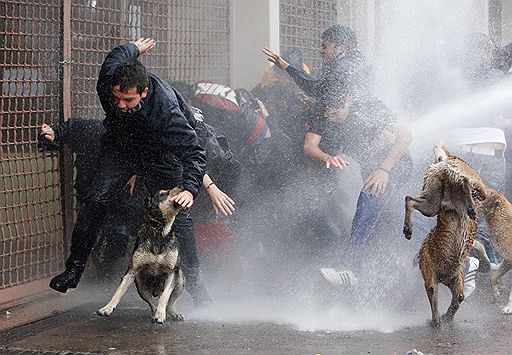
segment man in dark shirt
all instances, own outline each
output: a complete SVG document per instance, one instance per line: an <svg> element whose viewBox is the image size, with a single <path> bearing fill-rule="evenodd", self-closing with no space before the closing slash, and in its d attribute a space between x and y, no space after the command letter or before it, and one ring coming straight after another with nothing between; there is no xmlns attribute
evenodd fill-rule
<svg viewBox="0 0 512 355"><path fill-rule="evenodd" d="M97 172L92 180L88 194L84 198L83 207L78 214L71 241L71 253L66 262L66 270L51 280L50 287L64 293L70 288L75 288L78 284L82 273L101 226L107 205L116 199L131 176L138 175L151 194L161 189L168 189L177 185L183 185L184 191L175 197L175 202L183 207L177 217L176 229L192 230L188 209L193 203L202 179L205 160L204 152L198 143L197 135L186 116L191 114L183 98L168 84L155 75L147 73L145 68L136 58L155 46L156 41L142 38L137 41L116 47L107 56L101 68L97 85L97 91L106 116L104 121L105 133L102 138L101 150ZM181 169L176 169L175 158L181 162Z"/></svg>
<svg viewBox="0 0 512 355"><path fill-rule="evenodd" d="M280 56L274 53L266 47L263 51L268 60L287 72L304 93L316 100L315 111L322 116L328 110L334 107L339 108L343 102L346 93L350 92L353 97L357 98L363 88L364 58L357 49L357 40L354 32L348 27L335 24L322 33L321 53L323 60L321 75L316 77L307 73L301 68L287 62Z"/></svg>

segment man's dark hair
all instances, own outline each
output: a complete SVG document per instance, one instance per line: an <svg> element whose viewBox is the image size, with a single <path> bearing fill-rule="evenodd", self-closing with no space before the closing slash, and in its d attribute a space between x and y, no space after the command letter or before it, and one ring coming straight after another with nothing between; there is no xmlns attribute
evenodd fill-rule
<svg viewBox="0 0 512 355"><path fill-rule="evenodd" d="M350 27L339 25L333 25L323 32L321 38L330 42L337 46L344 45L351 49L355 49L357 46L357 41L356 36L354 32Z"/></svg>
<svg viewBox="0 0 512 355"><path fill-rule="evenodd" d="M141 62L136 59L131 59L120 64L116 69L112 76L112 80L111 83L113 87L119 85L122 92L124 92L129 89L135 87L137 88L137 93L140 94L148 87L149 81L148 73L145 67Z"/></svg>

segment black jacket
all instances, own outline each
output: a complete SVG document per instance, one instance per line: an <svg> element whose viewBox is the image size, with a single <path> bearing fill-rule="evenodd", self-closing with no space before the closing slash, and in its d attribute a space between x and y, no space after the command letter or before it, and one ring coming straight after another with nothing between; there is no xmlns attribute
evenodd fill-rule
<svg viewBox="0 0 512 355"><path fill-rule="evenodd" d="M318 78L308 74L303 70L292 65L289 65L286 70L298 86L308 95L316 99L318 108L322 111L330 107L334 107L338 108L342 106L347 95L357 96L363 85L361 82L364 65L364 60L358 51L351 51L339 55L323 67L321 75Z"/></svg>
<svg viewBox="0 0 512 355"><path fill-rule="evenodd" d="M97 160L101 149L101 137L105 131L102 120L95 119L73 118L66 121L52 125L55 135L55 140L60 146L64 144L67 145L71 152L76 154L76 158L74 164L77 172L74 186L79 200L87 193L98 168Z"/></svg>
<svg viewBox="0 0 512 355"><path fill-rule="evenodd" d="M196 133L185 115L188 108L183 98L167 83L155 75L149 74L148 94L141 102L142 108L129 118L122 118L118 116L111 89L111 77L119 65L128 60L137 58L139 54L138 49L134 44L130 43L115 47L108 55L102 65L97 84L97 90L101 104L106 114L104 125L106 132L103 138L103 143L106 149L111 149L135 161L152 163L165 166L169 169L175 169L175 164L170 163L175 157L182 163L183 171L182 186L196 196L200 186L205 165L205 151L200 147Z"/></svg>

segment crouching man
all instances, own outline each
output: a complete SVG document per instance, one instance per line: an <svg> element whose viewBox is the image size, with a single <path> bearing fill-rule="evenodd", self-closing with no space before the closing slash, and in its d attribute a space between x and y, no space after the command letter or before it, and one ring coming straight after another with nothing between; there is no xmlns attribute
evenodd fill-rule
<svg viewBox="0 0 512 355"><path fill-rule="evenodd" d="M64 293L69 289L77 286L92 248L99 232L107 207L122 191L131 176L137 175L148 189L150 194L179 185L184 186L184 191L174 197L174 201L182 207L175 224L177 234L187 234L192 243L194 238L188 208L192 206L202 180L205 158L204 150L200 147L196 133L186 117L192 115L181 96L168 84L155 75L147 73L146 68L136 59L155 46L156 42L152 39L141 38L133 43L124 44L113 49L106 58L101 68L97 85L97 90L101 104L106 114L104 122L105 133L102 138L97 171L92 181L89 191L83 200L83 206L78 213L71 241L71 252L65 264L65 271L51 280L50 287ZM176 158L180 161L181 169L177 169Z"/></svg>

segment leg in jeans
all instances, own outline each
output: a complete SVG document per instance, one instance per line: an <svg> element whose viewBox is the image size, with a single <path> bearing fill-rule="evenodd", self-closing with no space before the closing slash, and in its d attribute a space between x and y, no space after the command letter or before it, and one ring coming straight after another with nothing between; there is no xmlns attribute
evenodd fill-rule
<svg viewBox="0 0 512 355"><path fill-rule="evenodd" d="M83 198L83 206L78 212L77 221L74 227L71 242L70 254L65 264L66 270L61 274L53 278L50 283L50 287L60 292L65 293L68 288L76 288L86 264L87 260L96 240L104 219L109 201L113 201L121 192L132 173L123 162L118 155L111 153L106 153L101 160L101 164L90 188L89 193Z"/></svg>
<svg viewBox="0 0 512 355"><path fill-rule="evenodd" d="M356 211L353 219L351 232L348 239L348 243L354 264L357 266L363 257L364 247L365 243L371 239L373 231L381 214L395 191L394 185L389 184L385 192L378 197L373 196L369 191L361 191L357 204Z"/></svg>

